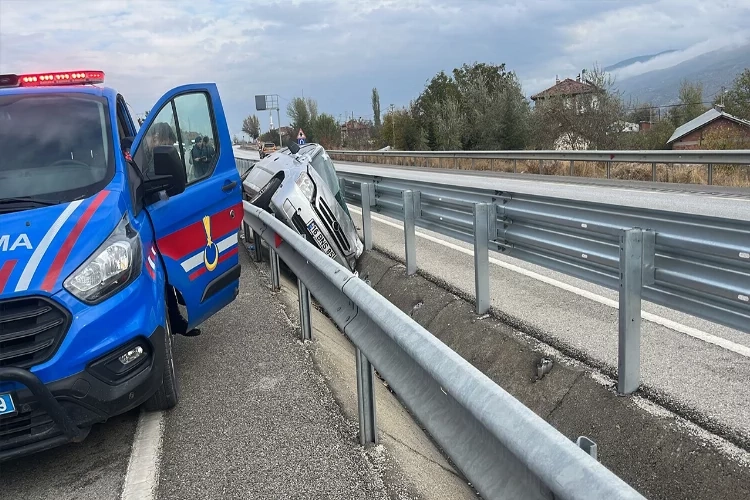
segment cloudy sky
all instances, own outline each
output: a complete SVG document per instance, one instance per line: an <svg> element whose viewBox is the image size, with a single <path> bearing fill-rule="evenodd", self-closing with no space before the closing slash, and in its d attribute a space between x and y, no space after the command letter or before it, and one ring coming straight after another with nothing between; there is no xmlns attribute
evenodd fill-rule
<svg viewBox="0 0 750 500"><path fill-rule="evenodd" d="M280 94L282 107L294 96L314 97L322 110L339 118L348 115L371 117L370 91L378 87L382 107L407 105L435 73L475 61L504 63L518 74L527 96L552 84L556 75L573 78L581 69L596 63L605 66L627 58L672 49L679 50L655 61L622 70L623 77L675 64L691 56L750 40L750 0L454 0L113 0L0 0L0 74L58 70L100 69L106 72L106 82L123 93L135 113L144 113L168 89L186 82L211 81L218 83L232 134L240 132L242 118L254 112L254 94ZM269 127L268 113L260 114L262 129ZM282 111L282 125L289 121Z"/></svg>

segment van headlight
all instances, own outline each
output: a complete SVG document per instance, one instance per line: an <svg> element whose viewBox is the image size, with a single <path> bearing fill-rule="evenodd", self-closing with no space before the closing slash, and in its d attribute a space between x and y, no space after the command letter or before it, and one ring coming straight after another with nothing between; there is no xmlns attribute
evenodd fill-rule
<svg viewBox="0 0 750 500"><path fill-rule="evenodd" d="M313 182L309 176L306 172L303 172L297 177L296 184L309 201L313 202L315 191L315 186Z"/></svg>
<svg viewBox="0 0 750 500"><path fill-rule="evenodd" d="M106 299L128 285L140 275L142 264L142 249L139 235L130 224L127 212L104 243L77 269L64 282L64 288L83 302L90 304L96 304Z"/></svg>

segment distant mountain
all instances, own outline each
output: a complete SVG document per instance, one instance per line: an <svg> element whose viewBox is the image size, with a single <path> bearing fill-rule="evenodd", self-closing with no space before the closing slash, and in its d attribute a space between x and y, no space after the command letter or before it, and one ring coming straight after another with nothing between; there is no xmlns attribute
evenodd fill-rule
<svg viewBox="0 0 750 500"><path fill-rule="evenodd" d="M663 55L677 51L675 50L666 50L656 54L639 56L633 57L619 62L610 66L603 68L603 70L607 72L611 72L625 67L637 63L644 63L657 57Z"/></svg>
<svg viewBox="0 0 750 500"><path fill-rule="evenodd" d="M750 66L750 44L742 47L718 50L698 56L671 67L653 71L622 79L616 78L615 85L617 89L621 91L626 102L652 103L654 105L667 105L677 102L680 83L685 79L690 81L703 83L703 96L705 101L712 101L721 90L722 86L730 87L737 75ZM617 66L627 61L625 61L612 66Z"/></svg>

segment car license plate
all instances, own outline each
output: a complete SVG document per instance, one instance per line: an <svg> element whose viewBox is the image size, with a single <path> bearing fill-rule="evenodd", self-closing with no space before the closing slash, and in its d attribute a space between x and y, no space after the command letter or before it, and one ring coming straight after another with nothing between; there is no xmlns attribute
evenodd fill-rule
<svg viewBox="0 0 750 500"><path fill-rule="evenodd" d="M12 398L10 394L0 394L0 415L8 415L16 413L16 409L13 402Z"/></svg>
<svg viewBox="0 0 750 500"><path fill-rule="evenodd" d="M321 249L326 254L333 259L336 259L336 254L314 220L312 220L307 223L307 227L309 231L314 239L316 243Z"/></svg>

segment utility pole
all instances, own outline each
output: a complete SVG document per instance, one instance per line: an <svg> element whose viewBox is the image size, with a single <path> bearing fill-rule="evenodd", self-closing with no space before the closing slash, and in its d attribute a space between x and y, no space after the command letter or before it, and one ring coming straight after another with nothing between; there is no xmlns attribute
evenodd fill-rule
<svg viewBox="0 0 750 500"><path fill-rule="evenodd" d="M390 107L392 126L392 138L393 146L391 146L395 149L396 148L395 143L396 145L395 128L395 124L394 105L390 103Z"/></svg>

